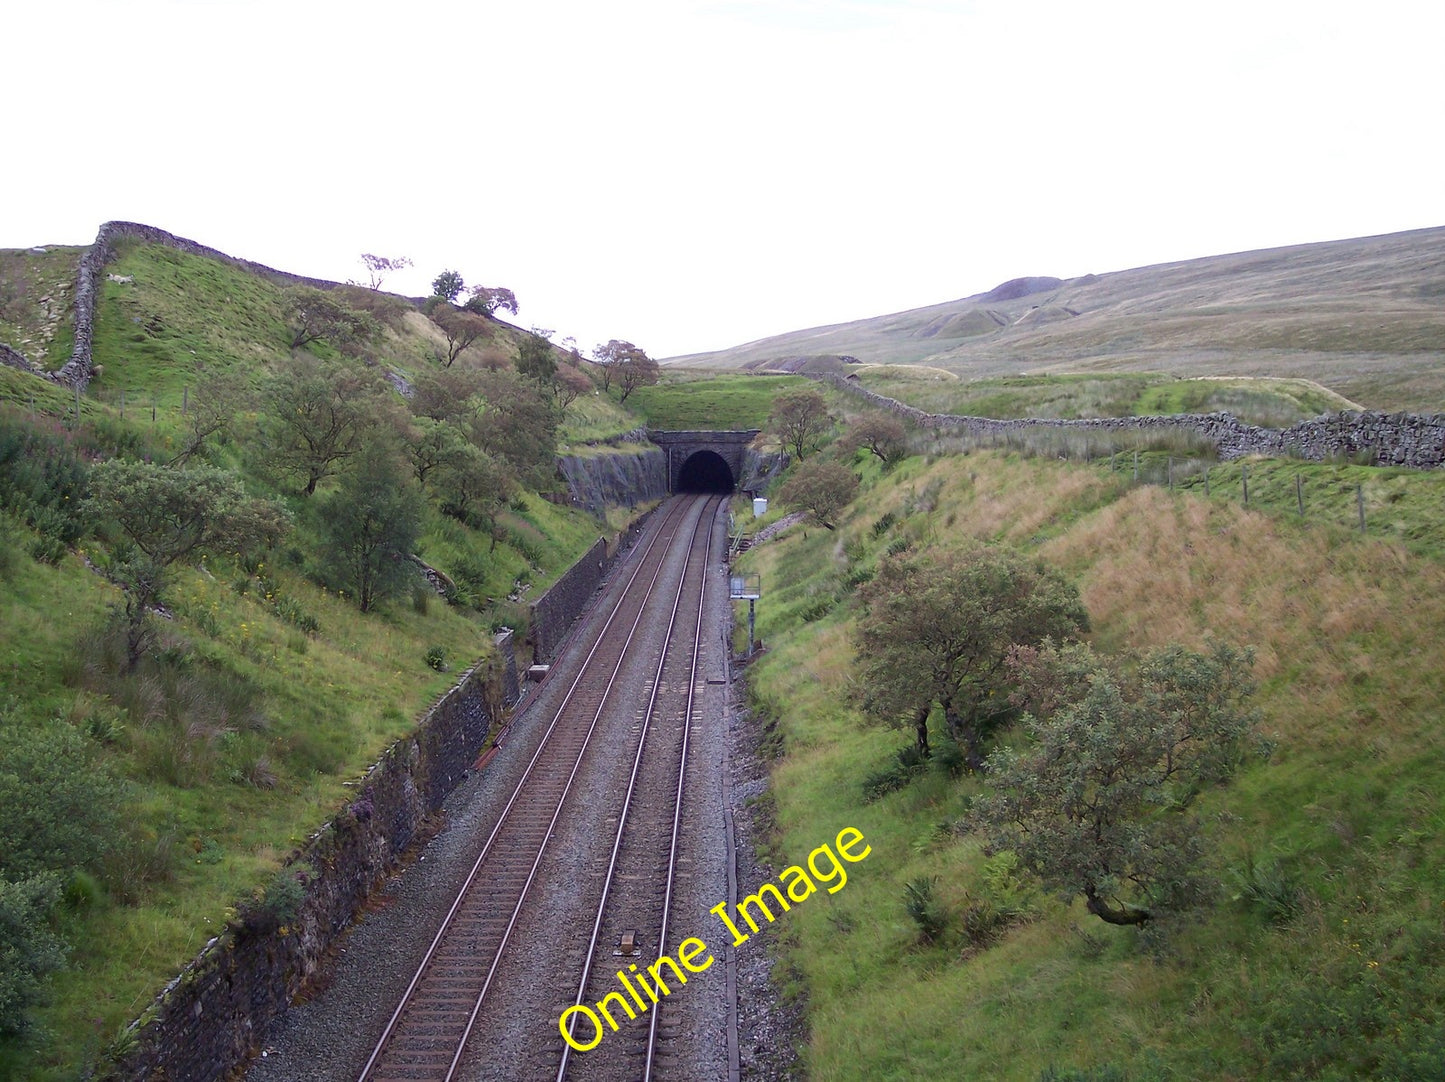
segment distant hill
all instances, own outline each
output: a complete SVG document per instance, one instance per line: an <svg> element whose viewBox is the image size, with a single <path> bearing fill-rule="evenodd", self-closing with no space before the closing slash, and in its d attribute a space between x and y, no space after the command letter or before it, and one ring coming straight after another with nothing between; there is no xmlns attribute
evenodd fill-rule
<svg viewBox="0 0 1445 1082"><path fill-rule="evenodd" d="M1013 279L983 294L927 307L775 336L715 352L669 358L666 364L762 368L804 357L847 355L865 363L928 364L968 378L1042 372L1161 371L1177 375L1246 375L1308 378L1370 408L1445 411L1445 226L1394 234L1217 256L1070 279L1035 277Z"/></svg>

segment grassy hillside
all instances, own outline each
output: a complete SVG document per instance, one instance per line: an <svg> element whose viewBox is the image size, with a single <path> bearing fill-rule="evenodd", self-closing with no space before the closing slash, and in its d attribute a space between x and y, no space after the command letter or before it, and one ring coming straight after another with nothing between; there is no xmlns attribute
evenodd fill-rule
<svg viewBox="0 0 1445 1082"><path fill-rule="evenodd" d="M55 371L68 360L73 349L74 333L72 305L76 263L82 249L64 246L53 246L49 248L0 250L0 341L10 345L42 368Z"/></svg>
<svg viewBox="0 0 1445 1082"><path fill-rule="evenodd" d="M1210 497L1131 485L1106 469L988 452L907 461L885 475L864 463L865 487L836 531L797 527L745 554L741 568L762 573L757 630L768 651L749 668L750 697L778 755L772 769L776 855L789 864L845 826L861 828L874 850L839 894L797 907L765 932L806 1006L810 1035L803 1058L813 1080L950 1078L1075 1079L1439 1078L1445 1045L1445 939L1439 869L1445 862L1445 747L1438 715L1445 696L1445 571L1438 546L1415 550L1273 508L1244 510L1220 475ZM1149 931L1112 927L1038 888L961 824L981 782L931 768L899 792L865 801L864 778L889 767L908 734L864 722L854 703L854 584L865 581L885 551L935 552L977 539L1017 546L1054 564L1079 585L1093 622L1096 649L1115 650L1179 642L1198 649L1214 638L1255 647L1263 730L1277 743L1273 758L1207 798L1204 812L1223 890L1209 907ZM940 941L925 946L905 909L905 886L931 876L947 918ZM1439 529L1438 493L1421 510Z"/></svg>
<svg viewBox="0 0 1445 1082"><path fill-rule="evenodd" d="M227 919L264 892L284 857L351 796L346 786L469 665L489 658L493 631L504 624L525 631L526 604L593 542L603 524L520 483L484 518L458 513L429 487L412 551L450 579L450 604L419 577L367 613L358 610L352 585L329 542L327 514L348 471L326 478L308 499L270 456L266 382L312 358L412 383L435 371L439 331L420 313L380 296L349 294L352 303L371 307L384 328L359 358L350 358L323 342L304 352L290 350L285 291L232 266L156 246L124 244L111 270L134 280L103 285L94 338L99 375L78 402L70 390L0 367L0 809L0 858L7 875L49 877L64 900L37 917L0 881L3 928L0 1029L13 1020L11 931L42 956L63 939L70 954L21 1034L0 1034L0 1077L22 1079L77 1078ZM230 426L207 441L186 468L219 467L288 513L291 531L273 551L219 551L173 567L162 610L149 616L156 639L128 672L121 614L127 598L105 573L121 547L116 529L77 512L96 464L114 457L166 465L186 442L208 386L224 386ZM564 415L561 438L603 438L638 426L638 417L602 396L581 396ZM509 366L515 332L499 324L488 342L458 359L456 369ZM392 446L405 402L388 388L374 403L368 443ZM26 848L31 838L70 840L39 855Z"/></svg>
<svg viewBox="0 0 1445 1082"><path fill-rule="evenodd" d="M1191 413L1230 412L1244 422L1269 427L1285 427L1323 413L1361 408L1356 404L1310 380L1260 377L1179 378L1156 373L1126 373L1020 376L963 379L949 370L920 365L865 365L854 369L866 388L929 412L993 417L1002 419L1032 417L1075 418Z"/></svg>
<svg viewBox="0 0 1445 1082"><path fill-rule="evenodd" d="M972 378L1060 372L1158 372L1173 376L1265 376L1308 379L1368 408L1430 412L1445 409L1445 380L1437 360L1445 347L1445 316L1438 301L1445 292L1445 227L1390 235L1220 256L1071 279L1047 291L1004 300L978 297L765 339L715 353L673 359L673 363L733 367L801 354L839 353L875 363L932 365Z"/></svg>
<svg viewBox="0 0 1445 1082"><path fill-rule="evenodd" d="M775 395L803 382L802 378L790 376L666 370L657 385L639 388L629 397L627 405L643 417L648 427L666 430L736 430L765 428Z"/></svg>

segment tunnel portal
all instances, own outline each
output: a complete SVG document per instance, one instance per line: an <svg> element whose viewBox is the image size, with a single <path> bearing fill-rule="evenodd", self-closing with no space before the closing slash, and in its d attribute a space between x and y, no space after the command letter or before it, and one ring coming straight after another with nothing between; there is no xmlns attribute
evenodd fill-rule
<svg viewBox="0 0 1445 1082"><path fill-rule="evenodd" d="M732 493L736 487L736 480L729 466L722 456L715 451L703 450L690 455L683 463L678 473L676 490L680 492L701 493Z"/></svg>

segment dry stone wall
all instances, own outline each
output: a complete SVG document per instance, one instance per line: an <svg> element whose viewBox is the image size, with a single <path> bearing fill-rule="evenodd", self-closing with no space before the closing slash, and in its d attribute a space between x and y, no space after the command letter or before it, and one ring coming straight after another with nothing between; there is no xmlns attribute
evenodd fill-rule
<svg viewBox="0 0 1445 1082"><path fill-rule="evenodd" d="M302 285L322 289L332 289L343 283L297 275L236 257L152 226L127 221L112 221L102 224L93 243L79 258L74 298L75 337L71 359L56 373L44 373L9 347L0 348L0 363L22 368L66 385L85 388L91 378L93 367L92 348L95 313L105 267L115 256L113 242L122 238L133 238L148 244L161 244L176 250L224 262L285 285Z"/></svg>
<svg viewBox="0 0 1445 1082"><path fill-rule="evenodd" d="M1283 430L1247 425L1227 413L1076 419L1031 419L1003 420L979 417L928 413L866 389L855 381L834 375L813 375L817 379L828 382L918 426L938 430L962 430L970 435L991 436L1033 431L1166 434L1190 435L1213 444L1225 460L1252 455L1278 456L1291 455L1310 460L1364 456L1379 464L1431 469L1445 465L1445 415L1346 411L1306 420Z"/></svg>
<svg viewBox="0 0 1445 1082"><path fill-rule="evenodd" d="M226 1078L258 1048L267 1028L322 965L330 948L347 928L372 890L395 868L402 853L474 763L485 742L499 704L517 701L518 686L511 631L496 636L497 653L469 671L427 712L411 736L394 743L355 786L355 799L291 858L269 890L267 899L248 905L161 994L149 1010L132 1025L105 1077L120 1082L160 1078L191 1082Z"/></svg>

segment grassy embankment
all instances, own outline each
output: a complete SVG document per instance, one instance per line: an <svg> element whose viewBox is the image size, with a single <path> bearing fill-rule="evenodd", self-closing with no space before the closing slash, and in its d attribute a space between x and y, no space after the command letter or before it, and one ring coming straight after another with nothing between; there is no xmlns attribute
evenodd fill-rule
<svg viewBox="0 0 1445 1082"><path fill-rule="evenodd" d="M222 555L176 573L158 654L133 677L116 676L112 642L101 631L121 594L86 564L88 539L52 564L31 558L40 536L9 515L0 542L0 709L9 740L57 725L85 736L96 770L115 775L126 789L108 854L60 914L61 930L74 949L28 1035L0 1043L0 1075L21 1079L68 1078L83 1070L235 910L264 889L286 855L350 797L347 787L470 664L487 654L495 625L521 626L526 604L597 537L598 522L523 490L499 516L498 541L429 510L418 554L465 586L470 605L450 606L421 588L369 615L314 581L309 564L315 540L303 501L254 468L254 408L242 401L234 437L209 453L214 462L242 472L249 492L281 498L297 515L297 529L268 564L250 555ZM281 290L232 267L165 249L130 245L111 269L135 276L132 284L105 283L98 317L95 354L104 371L82 399L77 431L72 394L12 370L0 368L0 396L8 425L31 425L90 457L119 453L165 461L182 439L182 406L206 372L234 370L251 387L289 358ZM432 361L430 331L409 313L386 331L377 359L407 377ZM580 425L622 431L637 424L626 412L597 402L575 412ZM441 674L428 661L441 655L450 671Z"/></svg>
<svg viewBox="0 0 1445 1082"><path fill-rule="evenodd" d="M642 416L647 426L661 430L730 430L761 429L766 425L774 397L786 389L810 383L801 377L745 374L694 369L664 369L658 384L637 389L628 399L627 406Z"/></svg>
<svg viewBox="0 0 1445 1082"><path fill-rule="evenodd" d="M811 1036L803 1054L812 1079L998 1078L1187 1079L1438 1077L1445 1045L1445 938L1439 868L1445 865L1445 745L1439 716L1445 697L1445 572L1438 555L1415 555L1403 545L1240 507L1235 501L1128 485L1122 477L1090 467L989 453L913 460L868 483L837 531L798 528L746 554L742 567L763 574L757 630L769 649L750 669L750 693L779 753L773 768L777 855L791 864L847 824L863 829L874 850L838 895L810 900L741 949L780 949L793 991L806 998ZM1041 895L957 826L980 782L931 771L902 791L865 804L862 779L885 766L908 735L867 725L851 703L852 583L866 577L882 552L905 542L925 551L980 539L1018 545L1059 566L1079 583L1101 649L1146 648L1175 640L1197 648L1213 637L1255 646L1264 729L1278 744L1273 758L1207 798L1204 812L1219 849L1223 893L1215 906L1149 934L1106 926L1076 905ZM931 875L952 917L941 944L923 947L903 907L904 884Z"/></svg>
<svg viewBox="0 0 1445 1082"><path fill-rule="evenodd" d="M1230 412L1246 423L1269 427L1284 427L1323 413L1359 408L1354 403L1308 380L1265 378L1185 378L1159 373L1061 374L998 377L965 380L943 369L904 365L878 365L860 369L860 380L868 389L930 412L1012 419L1031 417L1056 418L1118 417L1162 414Z"/></svg>

